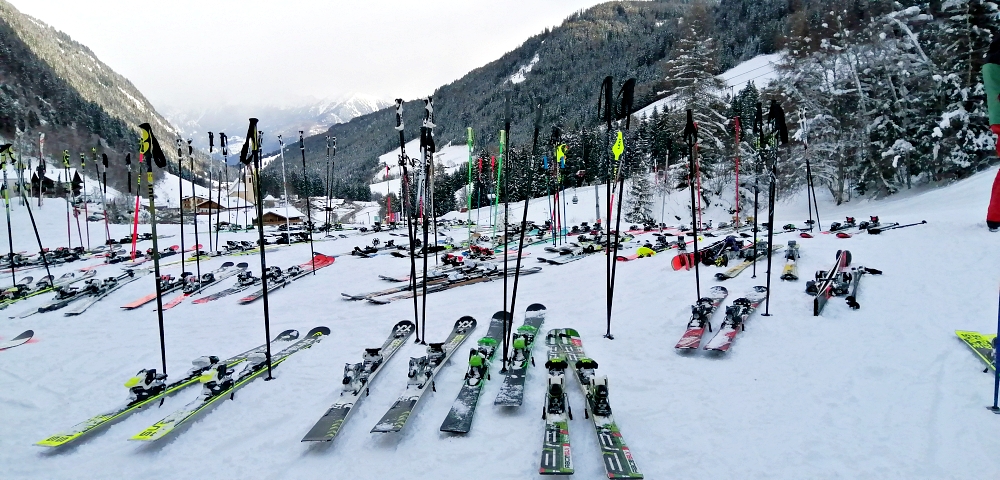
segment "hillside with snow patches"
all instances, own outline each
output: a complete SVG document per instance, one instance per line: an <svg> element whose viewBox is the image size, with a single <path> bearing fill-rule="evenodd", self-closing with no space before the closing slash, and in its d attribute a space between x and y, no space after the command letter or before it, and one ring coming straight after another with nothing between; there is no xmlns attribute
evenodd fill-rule
<svg viewBox="0 0 1000 480"><path fill-rule="evenodd" d="M993 377L954 333L957 328L988 332L996 326L998 256L991 253L1000 237L987 231L983 217L996 168L945 187L914 189L884 200L857 200L838 206L819 190L823 225L852 216L927 225L844 239L818 233L812 240L778 234L776 244L793 238L801 242L800 281L784 282L773 277L769 317L754 313L727 355L680 354L672 347L683 332L695 297L694 272L670 269L671 252L618 265L612 340L605 339L605 257L597 255L562 266L544 265L541 272L521 278L513 324L520 325L527 305L538 302L549 308L542 330L569 327L580 331L586 350L610 381L610 405L644 478L877 478L900 479L995 478L1000 466L994 454L1000 443L990 426L999 419L984 407L992 402ZM427 340L441 341L459 316L473 315L481 324L440 373L401 434L368 433L406 385L407 359L424 354L424 348L409 342L388 363L334 443L302 444L300 438L339 396L344 363L360 361L364 348L381 344L394 322L412 317L412 304L402 300L385 306L340 300L340 292L359 293L389 287L378 275L405 275L409 262L387 255L364 259L343 254L371 242L371 235L315 242L315 251L339 255L333 265L270 295L271 332L327 326L333 334L276 367L274 381L255 380L177 434L153 444L141 445L125 440L198 396L195 386L64 449L49 450L32 444L126 400L124 382L142 368L160 367L157 315L151 306L127 312L118 307L153 290L151 275L128 285L76 318L52 311L22 319L6 318L46 302L44 294L1 310L0 341L32 328L36 339L0 354L0 479L145 477L150 478L537 478L544 423L540 418L546 380L541 336L533 351L541 360L528 374L524 406L514 410L492 406L502 379L495 364L468 436L438 432L462 383L468 351L502 303L502 281L492 281L427 296ZM200 355L230 356L264 342L261 304L240 305L231 297L201 305L185 303L163 313L169 375L181 376ZM813 271L830 268L838 249L850 249L855 264L881 269L884 275L864 277L855 312L838 297L816 318L804 285ZM569 426L576 479L605 477L596 436L578 388L569 386L569 400L575 415ZM65 204L50 198L35 212L46 247L65 245ZM594 188L566 191L568 224L594 220ZM677 215L686 220L685 190L655 200L654 214L672 225ZM36 251L25 209L13 202L14 250ZM731 293L725 305L766 279L764 263L723 284ZM299 244L267 251L268 264L284 267L308 261L309 245ZM776 224L803 223L807 205L800 194L777 203ZM547 218L548 200L542 197L531 202L528 217L539 222ZM179 243L177 225L160 225L161 248ZM202 272L228 260L245 261L259 274L257 256L204 260ZM702 292L716 284L714 267L701 268ZM551 254L533 245L524 259L528 266ZM448 214L477 220L487 229L489 211ZM253 233L222 233L219 241L256 238ZM90 230L93 244L103 242L103 229L95 223ZM55 276L84 266L70 263L53 269ZM112 237L127 236L127 226L112 224ZM98 268L101 277L118 274L117 265ZM458 241L468 234L464 228L446 233ZM709 211L705 219L724 220L723 211ZM405 237L380 234L380 239L405 243ZM522 205L511 205L510 216L519 219ZM775 256L773 269L779 273L784 260ZM194 241L191 228L184 229L188 246ZM716 328L723 317L718 311L711 321ZM179 265L163 271L179 276Z"/></svg>

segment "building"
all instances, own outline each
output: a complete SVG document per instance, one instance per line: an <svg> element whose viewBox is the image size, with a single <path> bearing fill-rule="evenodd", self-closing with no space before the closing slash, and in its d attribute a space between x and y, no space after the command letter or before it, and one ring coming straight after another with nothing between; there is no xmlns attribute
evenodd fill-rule
<svg viewBox="0 0 1000 480"><path fill-rule="evenodd" d="M37 171L33 172L31 178L31 191L32 195L38 195L40 185L47 196L64 196L72 184L73 197L81 194L82 188L83 180L76 168L71 168L67 169L61 168L56 169L49 166L40 182ZM71 181L67 183L67 172L68 177Z"/></svg>
<svg viewBox="0 0 1000 480"><path fill-rule="evenodd" d="M287 209L287 222L286 219L286 208L268 208L264 210L263 217L263 224L266 226L270 225L297 224L302 224L305 220L305 215L293 207L289 206Z"/></svg>

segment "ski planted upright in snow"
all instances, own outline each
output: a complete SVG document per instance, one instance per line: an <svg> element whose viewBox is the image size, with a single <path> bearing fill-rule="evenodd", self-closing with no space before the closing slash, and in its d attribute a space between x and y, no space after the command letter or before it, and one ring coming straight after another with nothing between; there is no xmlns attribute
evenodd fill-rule
<svg viewBox="0 0 1000 480"><path fill-rule="evenodd" d="M50 447L59 447L75 441L104 427L114 423L164 397L172 395L189 386L198 382L199 377L212 367L219 365L233 366L246 360L250 355L265 351L267 345L261 345L220 362L217 357L201 357L193 362L194 366L182 379L169 383L163 383L164 378L158 379L160 384L153 388L132 392L131 398L124 405L93 417L76 425L68 430L49 437L35 444ZM278 335L273 341L290 341L298 338L299 334L296 330L286 330ZM139 371L140 373L151 372L153 377L156 377L155 369Z"/></svg>
<svg viewBox="0 0 1000 480"><path fill-rule="evenodd" d="M539 331L545 320L546 310L544 305L538 303L527 306L524 322L513 335L512 348L513 352L510 359L507 372L494 403L496 406L516 407L522 404L527 371L534 363L532 348Z"/></svg>
<svg viewBox="0 0 1000 480"><path fill-rule="evenodd" d="M404 427L413 410L429 386L434 389L434 377L446 363L449 358L476 328L477 322L472 316L465 316L457 320L451 332L445 341L441 343L429 343L427 347L427 355L422 357L410 359L407 385L404 391L376 425L371 432L398 432Z"/></svg>
<svg viewBox="0 0 1000 480"><path fill-rule="evenodd" d="M182 408L133 436L128 440L143 441L153 441L161 439L185 426L201 413L206 412L220 400L233 397L234 392L268 371L266 352L255 352L246 358L246 366L235 378L231 375L235 372L227 365L221 364L196 378L204 384L203 389L199 397ZM283 362L296 352L307 349L331 332L327 327L315 327L303 338L272 356L271 361L272 368Z"/></svg>
<svg viewBox="0 0 1000 480"><path fill-rule="evenodd" d="M414 331L414 325L412 321L404 320L397 323L392 329L389 336L381 347L366 349L361 363L347 364L345 368L342 391L339 398L324 414L300 441L332 441L337 435L350 415L362 399L368 396L370 386L381 369L401 347Z"/></svg>
<svg viewBox="0 0 1000 480"><path fill-rule="evenodd" d="M469 366L461 389L451 409L440 427L440 431L455 433L468 433L471 428L473 419L483 387L490 378L489 370L505 330L510 328L512 321L511 315L501 310L492 317L486 335L479 340L476 347L471 350L469 358Z"/></svg>

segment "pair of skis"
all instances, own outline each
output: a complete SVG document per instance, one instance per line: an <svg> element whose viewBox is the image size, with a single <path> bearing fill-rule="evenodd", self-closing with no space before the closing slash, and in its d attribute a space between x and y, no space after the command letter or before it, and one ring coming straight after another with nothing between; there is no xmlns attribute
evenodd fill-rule
<svg viewBox="0 0 1000 480"><path fill-rule="evenodd" d="M185 271L178 280L166 274L157 280L161 283L161 294L165 294L182 289L183 293L167 301L163 305L164 310L172 308L191 296L196 294L209 285L220 282L225 279L243 272L248 266L246 262L236 265L232 262L225 262L217 270L204 274L201 280L193 280L189 278L192 274ZM158 295L154 292L120 307L124 309L129 310L138 308L155 300Z"/></svg>
<svg viewBox="0 0 1000 480"><path fill-rule="evenodd" d="M545 403L542 416L546 423L539 472L543 475L566 475L574 473L569 433L569 420L573 419L565 387L567 369L572 367L586 401L585 416L593 421L602 453L603 461L608 478L615 479L643 478L614 419L608 397L609 393L607 377L596 375L597 362L586 357L579 333L573 329L553 329L548 332L546 339L549 360L545 363L549 373Z"/></svg>
<svg viewBox="0 0 1000 480"><path fill-rule="evenodd" d="M752 250L744 261L734 266L723 272L716 273L715 278L720 281L728 280L737 276L743 271L751 266L759 260L783 249L784 245L779 245L770 249L763 240L755 246L747 247Z"/></svg>
<svg viewBox="0 0 1000 480"><path fill-rule="evenodd" d="M212 390L205 388L199 397L189 403L185 406L133 436L128 440L139 441L154 441L163 438L189 424L198 416L216 406L218 402L227 398L232 399L236 391L269 371L267 360L263 354L247 357L246 367L237 375L227 382L223 382L218 390ZM271 368L275 367L286 360L293 354L310 347L321 340L323 336L330 335L330 330L326 327L316 327L309 332L305 338L301 339L272 356L270 360ZM203 375L200 380L204 381L207 375ZM257 361L248 361L256 357Z"/></svg>
<svg viewBox="0 0 1000 480"><path fill-rule="evenodd" d="M26 292L19 292L10 295L5 299L0 302L0 309L3 309L15 303L35 296L65 288L75 283L92 278L96 275L96 271L88 271L78 275L73 272L66 273L54 281L47 284L42 283L44 279L39 281L34 288Z"/></svg>
<svg viewBox="0 0 1000 480"><path fill-rule="evenodd" d="M177 393L183 389L198 383L199 377L207 371L211 366L220 364L232 367L244 361L251 355L264 352L267 346L261 345L221 361L212 363L201 363L196 360L196 364L185 376L178 380L167 384L159 393L139 399L131 400L120 406L90 418L66 430L36 443L36 445L48 447L58 447L67 445L121 420L130 415L159 400ZM274 342L295 340L300 336L297 330L286 330L275 337Z"/></svg>
<svg viewBox="0 0 1000 480"><path fill-rule="evenodd" d="M797 281L799 277L798 274L798 266L797 262L800 257L798 243L794 240L789 240L785 256L786 262L780 277L781 280L792 281Z"/></svg>
<svg viewBox="0 0 1000 480"><path fill-rule="evenodd" d="M806 292L815 295L813 306L813 312L814 316L819 316L828 301L835 293L834 289L837 285L837 280L851 263L851 253L846 250L838 250L836 254L836 262L828 271L822 272L817 272L817 280L808 282L806 286Z"/></svg>
<svg viewBox="0 0 1000 480"><path fill-rule="evenodd" d="M276 290L287 286L294 281L302 278L310 274L316 270L332 265L335 261L335 257L322 254L316 253L311 261L301 266L299 272L293 275L286 275L278 281L273 283L269 282L266 289L270 293ZM251 303L262 297L264 293L264 287L238 300L240 304L246 304Z"/></svg>
<svg viewBox="0 0 1000 480"><path fill-rule="evenodd" d="M705 345L703 349L721 352L728 352L738 332L744 330L746 321L764 300L766 296L767 290L765 286L755 286L748 293L734 301L732 305L726 308L726 316L719 329L710 341ZM685 332L674 348L680 350L695 350L699 348L703 336L706 330L711 332L711 317L728 295L728 290L721 286L715 286L710 289L708 294L692 306L692 314Z"/></svg>
<svg viewBox="0 0 1000 480"><path fill-rule="evenodd" d="M432 281L428 283L427 294L458 288L464 286L491 281L498 277L504 276L498 268L487 272L480 272L470 275L462 275L456 272L441 282L436 283ZM408 288L404 288L405 293L385 298L369 294L361 297L371 303L383 305L399 300L413 298L413 296L423 296L423 290L413 292ZM522 276L536 273L541 271L541 267L526 267L522 266L520 273ZM514 276L515 270L510 268L506 276Z"/></svg>

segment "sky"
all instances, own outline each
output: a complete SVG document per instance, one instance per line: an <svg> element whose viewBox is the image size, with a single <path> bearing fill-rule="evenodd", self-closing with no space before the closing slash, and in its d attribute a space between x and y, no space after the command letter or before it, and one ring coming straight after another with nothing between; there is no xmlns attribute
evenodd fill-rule
<svg viewBox="0 0 1000 480"><path fill-rule="evenodd" d="M102 61L130 80L159 109L196 110L208 104L277 105L301 105L310 97L327 98L359 93L391 100L398 97L409 99L421 97L510 51L531 36L560 23L575 11L599 4L601 0L367 0L285 0L281 2L258 0L181 0L138 2L131 0L8 0L20 11L43 21L90 48ZM151 53L153 63L145 61Z"/></svg>

